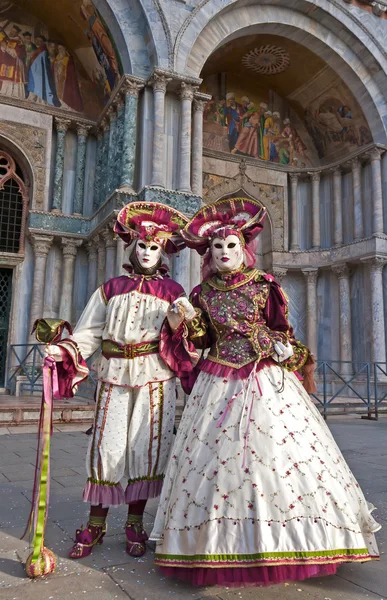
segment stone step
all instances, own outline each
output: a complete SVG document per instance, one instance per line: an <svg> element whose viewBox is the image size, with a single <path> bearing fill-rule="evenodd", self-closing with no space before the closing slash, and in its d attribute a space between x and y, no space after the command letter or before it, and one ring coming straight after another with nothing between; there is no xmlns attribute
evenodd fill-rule
<svg viewBox="0 0 387 600"><path fill-rule="evenodd" d="M55 424L75 422L80 423L92 423L94 415L95 402L75 402L69 403L55 400L53 414L53 423ZM28 403L8 404L0 403L0 425L5 425L9 426L18 425L34 424L39 422L40 410L40 403Z"/></svg>

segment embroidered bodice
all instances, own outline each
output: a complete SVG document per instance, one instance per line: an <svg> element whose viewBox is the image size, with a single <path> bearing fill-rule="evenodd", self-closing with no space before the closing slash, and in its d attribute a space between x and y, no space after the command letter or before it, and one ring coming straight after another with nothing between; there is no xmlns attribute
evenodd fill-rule
<svg viewBox="0 0 387 600"><path fill-rule="evenodd" d="M226 275L215 274L193 290L191 300L197 311L197 316L189 326L190 338L197 348L210 348L206 360L237 369L250 363L271 357L274 353L274 342L292 343L296 354L288 360L286 367L299 368L308 357L308 350L294 339L293 331L287 319L287 299L282 289L272 276L258 270L242 268L240 271Z"/></svg>

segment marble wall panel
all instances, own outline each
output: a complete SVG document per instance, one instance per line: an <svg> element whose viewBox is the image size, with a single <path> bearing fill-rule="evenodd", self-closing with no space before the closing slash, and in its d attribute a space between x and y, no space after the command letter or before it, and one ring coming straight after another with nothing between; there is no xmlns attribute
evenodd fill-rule
<svg viewBox="0 0 387 600"><path fill-rule="evenodd" d="M339 302L338 287L336 277L332 271L321 271L317 283L317 308L318 338L318 353L317 355L319 360L339 360L339 337L337 333L339 330Z"/></svg>

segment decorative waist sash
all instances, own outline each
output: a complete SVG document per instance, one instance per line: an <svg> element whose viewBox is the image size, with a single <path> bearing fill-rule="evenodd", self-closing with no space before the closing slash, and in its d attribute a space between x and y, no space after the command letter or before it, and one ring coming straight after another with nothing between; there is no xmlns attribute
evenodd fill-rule
<svg viewBox="0 0 387 600"><path fill-rule="evenodd" d="M144 342L136 344L130 344L122 345L111 340L103 340L101 346L103 355L106 359L115 358L133 359L137 357L151 354L159 352L159 341L149 342Z"/></svg>

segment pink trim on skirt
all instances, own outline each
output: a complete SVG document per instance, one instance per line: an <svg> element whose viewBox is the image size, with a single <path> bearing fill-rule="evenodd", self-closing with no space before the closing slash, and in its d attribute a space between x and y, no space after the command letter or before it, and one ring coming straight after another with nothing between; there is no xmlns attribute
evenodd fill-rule
<svg viewBox="0 0 387 600"><path fill-rule="evenodd" d="M154 480L148 481L144 480L135 482L128 485L125 491L125 501L127 504L139 501L140 500L146 500L150 498L154 498L160 495L163 483L163 480Z"/></svg>
<svg viewBox="0 0 387 600"><path fill-rule="evenodd" d="M256 365L255 360L240 368L234 368L217 363L209 359L206 359L201 362L199 362L198 367L199 370L209 374L233 380L247 379ZM267 366L278 365L272 358L262 359L258 364L257 371L263 370L262 369Z"/></svg>
<svg viewBox="0 0 387 600"><path fill-rule="evenodd" d="M243 568L239 567L213 568L164 567L159 567L160 571L166 576L184 580L194 586L213 586L234 587L267 586L292 581L300 581L312 577L334 575L339 565L337 564L326 564L324 565L302 565L249 567Z"/></svg>
<svg viewBox="0 0 387 600"><path fill-rule="evenodd" d="M123 504L125 504L125 496L121 484L114 486L93 483L88 480L83 493L83 502L90 502L94 506L101 504L103 507L116 506Z"/></svg>

